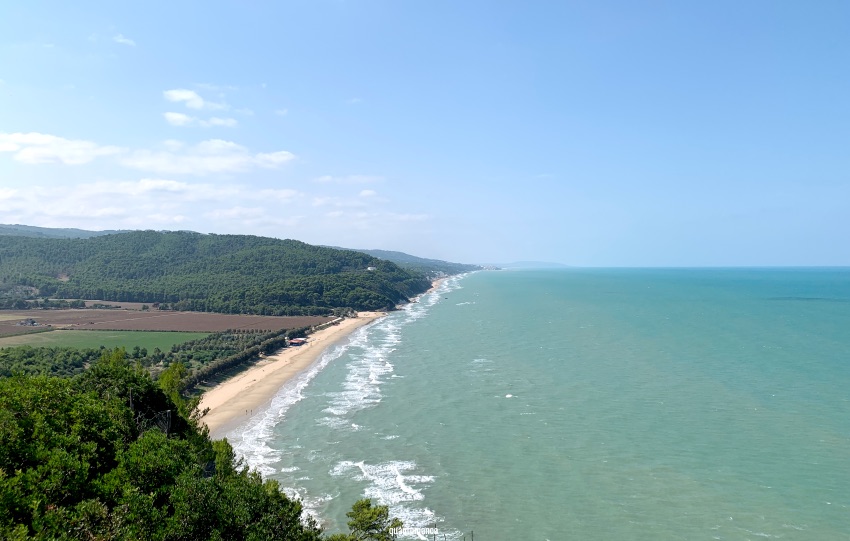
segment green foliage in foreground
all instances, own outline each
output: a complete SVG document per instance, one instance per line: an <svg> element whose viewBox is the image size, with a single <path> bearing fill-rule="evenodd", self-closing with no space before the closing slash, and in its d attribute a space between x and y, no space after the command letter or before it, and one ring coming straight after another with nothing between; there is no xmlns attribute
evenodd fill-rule
<svg viewBox="0 0 850 541"><path fill-rule="evenodd" d="M211 442L195 417L180 414L193 409L175 393L171 379L163 380L170 393L164 392L141 367L131 367L122 350L107 351L90 369L72 378L18 375L0 379L0 539L79 540L276 540L309 541L323 539L317 524L303 515L301 504L286 497L274 481L263 481L260 475L241 466L226 440ZM360 522L367 524L373 513L358 503ZM369 530L355 539L385 539L378 530Z"/></svg>
<svg viewBox="0 0 850 541"><path fill-rule="evenodd" d="M387 506L373 506L370 499L363 499L355 503L351 511L346 514L349 519L348 523L350 534L334 534L327 541L359 541L363 540L374 541L391 541L396 537L392 535L392 530L397 530L403 527L402 521L396 518L390 518Z"/></svg>

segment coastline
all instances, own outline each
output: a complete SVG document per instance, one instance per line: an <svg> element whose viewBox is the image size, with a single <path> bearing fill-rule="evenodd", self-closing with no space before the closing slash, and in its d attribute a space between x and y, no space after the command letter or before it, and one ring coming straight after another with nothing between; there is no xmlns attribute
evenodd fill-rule
<svg viewBox="0 0 850 541"><path fill-rule="evenodd" d="M385 312L359 312L357 318L345 319L340 323L318 331L308 336L306 344L285 348L279 352L268 356L249 369L216 385L204 393L198 410L209 408L209 412L201 418L201 422L209 428L211 439L221 439L231 430L249 418L254 410L258 410L267 405L283 385L314 363L324 351L356 330L385 315Z"/></svg>
<svg viewBox="0 0 850 541"><path fill-rule="evenodd" d="M431 285L431 286L424 294L432 293L433 292L444 282L449 278L446 276L432 280Z"/></svg>

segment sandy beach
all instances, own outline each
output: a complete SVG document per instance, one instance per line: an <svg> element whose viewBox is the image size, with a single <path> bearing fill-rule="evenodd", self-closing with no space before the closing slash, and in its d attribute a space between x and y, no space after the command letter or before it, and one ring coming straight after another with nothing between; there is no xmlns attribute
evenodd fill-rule
<svg viewBox="0 0 850 541"><path fill-rule="evenodd" d="M383 312L359 312L357 318L349 318L336 325L321 330L309 335L305 345L286 348L275 354L267 356L249 369L221 383L204 393L200 406L200 411L209 408L209 412L202 418L202 422L209 428L211 439L220 439L230 430L237 426L269 403L282 385L308 367L328 348L357 329L387 314Z"/></svg>

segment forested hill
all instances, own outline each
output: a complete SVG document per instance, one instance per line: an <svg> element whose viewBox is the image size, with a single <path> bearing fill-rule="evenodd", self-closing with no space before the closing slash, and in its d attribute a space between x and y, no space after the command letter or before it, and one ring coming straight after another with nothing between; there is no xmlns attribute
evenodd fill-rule
<svg viewBox="0 0 850 541"><path fill-rule="evenodd" d="M17 224L0 224L0 235L23 236L41 238L85 238L123 232L114 230L104 231L91 231L72 228L46 228Z"/></svg>
<svg viewBox="0 0 850 541"><path fill-rule="evenodd" d="M470 264L455 263L441 260L422 258L405 253L396 251L380 250L370 250L354 249L365 254L392 262L404 269L423 274L429 278L436 278L444 276L482 270L482 266Z"/></svg>
<svg viewBox="0 0 850 541"><path fill-rule="evenodd" d="M221 235L186 232L135 231L87 238L32 238L20 236L0 236L0 286L24 285L37 288L40 296L75 299L97 299L122 302L165 303L174 309L275 315L324 314L335 308L349 307L359 310L388 309L427 289L430 283L422 274L402 269L393 263L358 252L313 246L299 241L240 235Z"/></svg>

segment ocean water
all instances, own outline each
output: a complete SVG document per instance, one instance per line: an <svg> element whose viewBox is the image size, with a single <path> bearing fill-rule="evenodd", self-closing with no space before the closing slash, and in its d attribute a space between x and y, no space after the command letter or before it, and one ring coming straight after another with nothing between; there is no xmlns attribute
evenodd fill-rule
<svg viewBox="0 0 850 541"><path fill-rule="evenodd" d="M850 540L850 269L612 270L483 271L447 280L437 291L357 332L281 390L271 407L228 436L246 462L278 481L331 531L344 530L350 504L365 496L387 506L410 527L437 527L440 538L488 541L547 540Z"/></svg>

